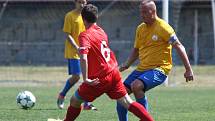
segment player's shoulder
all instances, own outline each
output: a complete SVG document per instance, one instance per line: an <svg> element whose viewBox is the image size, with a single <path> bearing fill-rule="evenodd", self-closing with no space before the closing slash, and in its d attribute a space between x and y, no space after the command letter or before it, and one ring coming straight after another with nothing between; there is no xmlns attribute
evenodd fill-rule
<svg viewBox="0 0 215 121"><path fill-rule="evenodd" d="M142 30L146 27L146 24L143 22L137 26L137 31Z"/></svg>
<svg viewBox="0 0 215 121"><path fill-rule="evenodd" d="M79 34L79 38L89 38L89 36L90 36L88 31L86 30L84 31Z"/></svg>
<svg viewBox="0 0 215 121"><path fill-rule="evenodd" d="M97 29L100 34L100 36L101 34L103 38L107 40L108 40L108 36L104 29L101 27L97 25L96 24Z"/></svg>
<svg viewBox="0 0 215 121"><path fill-rule="evenodd" d="M163 30L168 31L174 31L171 25L170 25L164 20L160 18L156 18L158 19L156 21L158 22L158 26L161 28L162 32Z"/></svg>
<svg viewBox="0 0 215 121"><path fill-rule="evenodd" d="M103 28L98 25L95 25L95 28L99 31L106 35L106 33Z"/></svg>
<svg viewBox="0 0 215 121"><path fill-rule="evenodd" d="M87 36L87 32L85 31L82 32L78 35L82 37L83 36Z"/></svg>
<svg viewBox="0 0 215 121"><path fill-rule="evenodd" d="M70 10L72 11L67 12L65 16L67 17L71 17L75 15L75 11L74 10Z"/></svg>
<svg viewBox="0 0 215 121"><path fill-rule="evenodd" d="M147 25L143 22L137 26L137 29L143 28Z"/></svg>

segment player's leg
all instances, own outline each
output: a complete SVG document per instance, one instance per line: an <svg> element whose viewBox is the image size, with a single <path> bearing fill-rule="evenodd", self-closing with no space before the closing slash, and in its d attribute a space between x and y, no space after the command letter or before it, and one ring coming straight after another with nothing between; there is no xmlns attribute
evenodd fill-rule
<svg viewBox="0 0 215 121"><path fill-rule="evenodd" d="M101 89L103 88L99 86L101 85L92 86L85 83L82 83L76 91L72 98L71 97L70 105L67 111L66 118L65 116L65 121L73 121L77 118L80 113L81 109L81 103L86 101L91 102L104 93L103 89Z"/></svg>
<svg viewBox="0 0 215 121"><path fill-rule="evenodd" d="M143 73L138 71L133 71L127 78L124 82L124 84L129 95L131 92L132 94L131 89L131 83L138 77ZM119 121L128 121L128 110L122 106L122 105L117 102L116 110L117 110L118 117Z"/></svg>
<svg viewBox="0 0 215 121"><path fill-rule="evenodd" d="M122 80L120 74L118 70L115 70L115 71L112 76L112 85L108 88L110 88L108 92L106 92L108 96L112 99L116 99L118 103L122 105L125 109L127 109L141 119L141 121L153 121L152 117L150 115L144 107L140 104L136 102L133 102L129 95L128 94L123 83L122 84Z"/></svg>
<svg viewBox="0 0 215 121"><path fill-rule="evenodd" d="M66 116L64 120L65 121L74 121L79 115L81 111L81 105L83 101L78 94L77 90L74 95L72 97L70 101L70 105L67 110Z"/></svg>
<svg viewBox="0 0 215 121"><path fill-rule="evenodd" d="M83 107L84 110L92 110L97 111L98 109L90 102L84 102Z"/></svg>
<svg viewBox="0 0 215 121"><path fill-rule="evenodd" d="M65 97L67 93L70 89L72 87L79 81L80 77L80 75L77 75L73 74L66 82L66 83L63 89L60 93L60 96Z"/></svg>
<svg viewBox="0 0 215 121"><path fill-rule="evenodd" d="M57 104L60 109L63 109L64 105L64 99L67 93L70 89L72 87L79 81L81 72L80 64L80 60L78 59L68 59L68 71L69 75L73 75L66 81L66 83L63 89L60 93L58 97ZM86 110L97 110L97 108L89 102L84 102L83 109Z"/></svg>
<svg viewBox="0 0 215 121"><path fill-rule="evenodd" d="M136 80L135 79L133 83L132 81L131 88L131 89L134 94L136 101L141 104L146 108L147 111L148 109L148 103L147 98L145 94L144 88L144 84L141 80L137 79Z"/></svg>
<svg viewBox="0 0 215 121"><path fill-rule="evenodd" d="M153 121L153 118L152 117L144 107L145 106L143 106L140 104L136 102L132 101L132 100L128 94L125 95L125 96L118 99L117 98L117 102L118 102L124 107L134 114L136 116L140 118L141 120L139 121Z"/></svg>
<svg viewBox="0 0 215 121"><path fill-rule="evenodd" d="M74 85L79 81L80 77L81 70L80 67L80 60L78 59L68 59L68 71L69 75L73 75L66 81L66 83L64 87L61 92L60 92L57 100L57 104L60 109L62 109L64 106L64 99L67 93L73 85Z"/></svg>
<svg viewBox="0 0 215 121"><path fill-rule="evenodd" d="M122 105L118 102L117 103L116 109L117 111L119 121L128 121L128 110ZM130 94L131 94L130 88L129 90L127 87L125 87L129 95Z"/></svg>
<svg viewBox="0 0 215 121"><path fill-rule="evenodd" d="M145 91L147 91L161 84L166 80L167 76L161 71L156 69L152 69L152 70L145 71L142 75L139 76L136 80L132 82L131 87L132 92L133 92L137 102L141 104L147 109L148 107L147 99L145 95Z"/></svg>

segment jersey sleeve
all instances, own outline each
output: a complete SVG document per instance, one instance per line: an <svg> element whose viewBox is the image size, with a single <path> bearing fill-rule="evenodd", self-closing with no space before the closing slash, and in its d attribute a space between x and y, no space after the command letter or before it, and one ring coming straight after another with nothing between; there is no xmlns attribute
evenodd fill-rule
<svg viewBox="0 0 215 121"><path fill-rule="evenodd" d="M171 44L175 42L177 39L178 41L178 39L174 30L170 25L165 25L167 26L162 29L164 29L163 34L164 41L166 41Z"/></svg>
<svg viewBox="0 0 215 121"><path fill-rule="evenodd" d="M81 54L88 54L90 46L89 40L88 36L82 33L79 35L79 45L80 43L79 52Z"/></svg>
<svg viewBox="0 0 215 121"><path fill-rule="evenodd" d="M140 46L139 32L139 28L137 28L136 31L135 37L134 48L139 48Z"/></svg>
<svg viewBox="0 0 215 121"><path fill-rule="evenodd" d="M171 35L168 42L170 43L168 44L172 44L175 43L178 39L175 33Z"/></svg>
<svg viewBox="0 0 215 121"><path fill-rule="evenodd" d="M63 32L67 33L71 33L72 25L72 21L71 23L72 19L71 16L68 14L66 14L64 21Z"/></svg>

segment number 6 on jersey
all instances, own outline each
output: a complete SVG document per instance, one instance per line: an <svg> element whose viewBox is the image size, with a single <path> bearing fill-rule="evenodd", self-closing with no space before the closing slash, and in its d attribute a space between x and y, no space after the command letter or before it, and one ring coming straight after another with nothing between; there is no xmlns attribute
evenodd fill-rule
<svg viewBox="0 0 215 121"><path fill-rule="evenodd" d="M102 41L101 46L101 51L102 55L106 61L106 62L110 61L110 50L107 45L106 41Z"/></svg>

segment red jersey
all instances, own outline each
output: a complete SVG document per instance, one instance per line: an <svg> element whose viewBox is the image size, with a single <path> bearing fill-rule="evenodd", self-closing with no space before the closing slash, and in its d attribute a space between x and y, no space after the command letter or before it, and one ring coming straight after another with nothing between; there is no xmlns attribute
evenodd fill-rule
<svg viewBox="0 0 215 121"><path fill-rule="evenodd" d="M80 34L79 37L80 50L80 54L87 54L88 62L88 78L93 79L99 77L103 77L110 73L113 69L117 68L118 65L114 54L110 49L108 43L108 39L107 35L102 28L101 28L97 25L95 24L93 25L85 31Z"/></svg>

